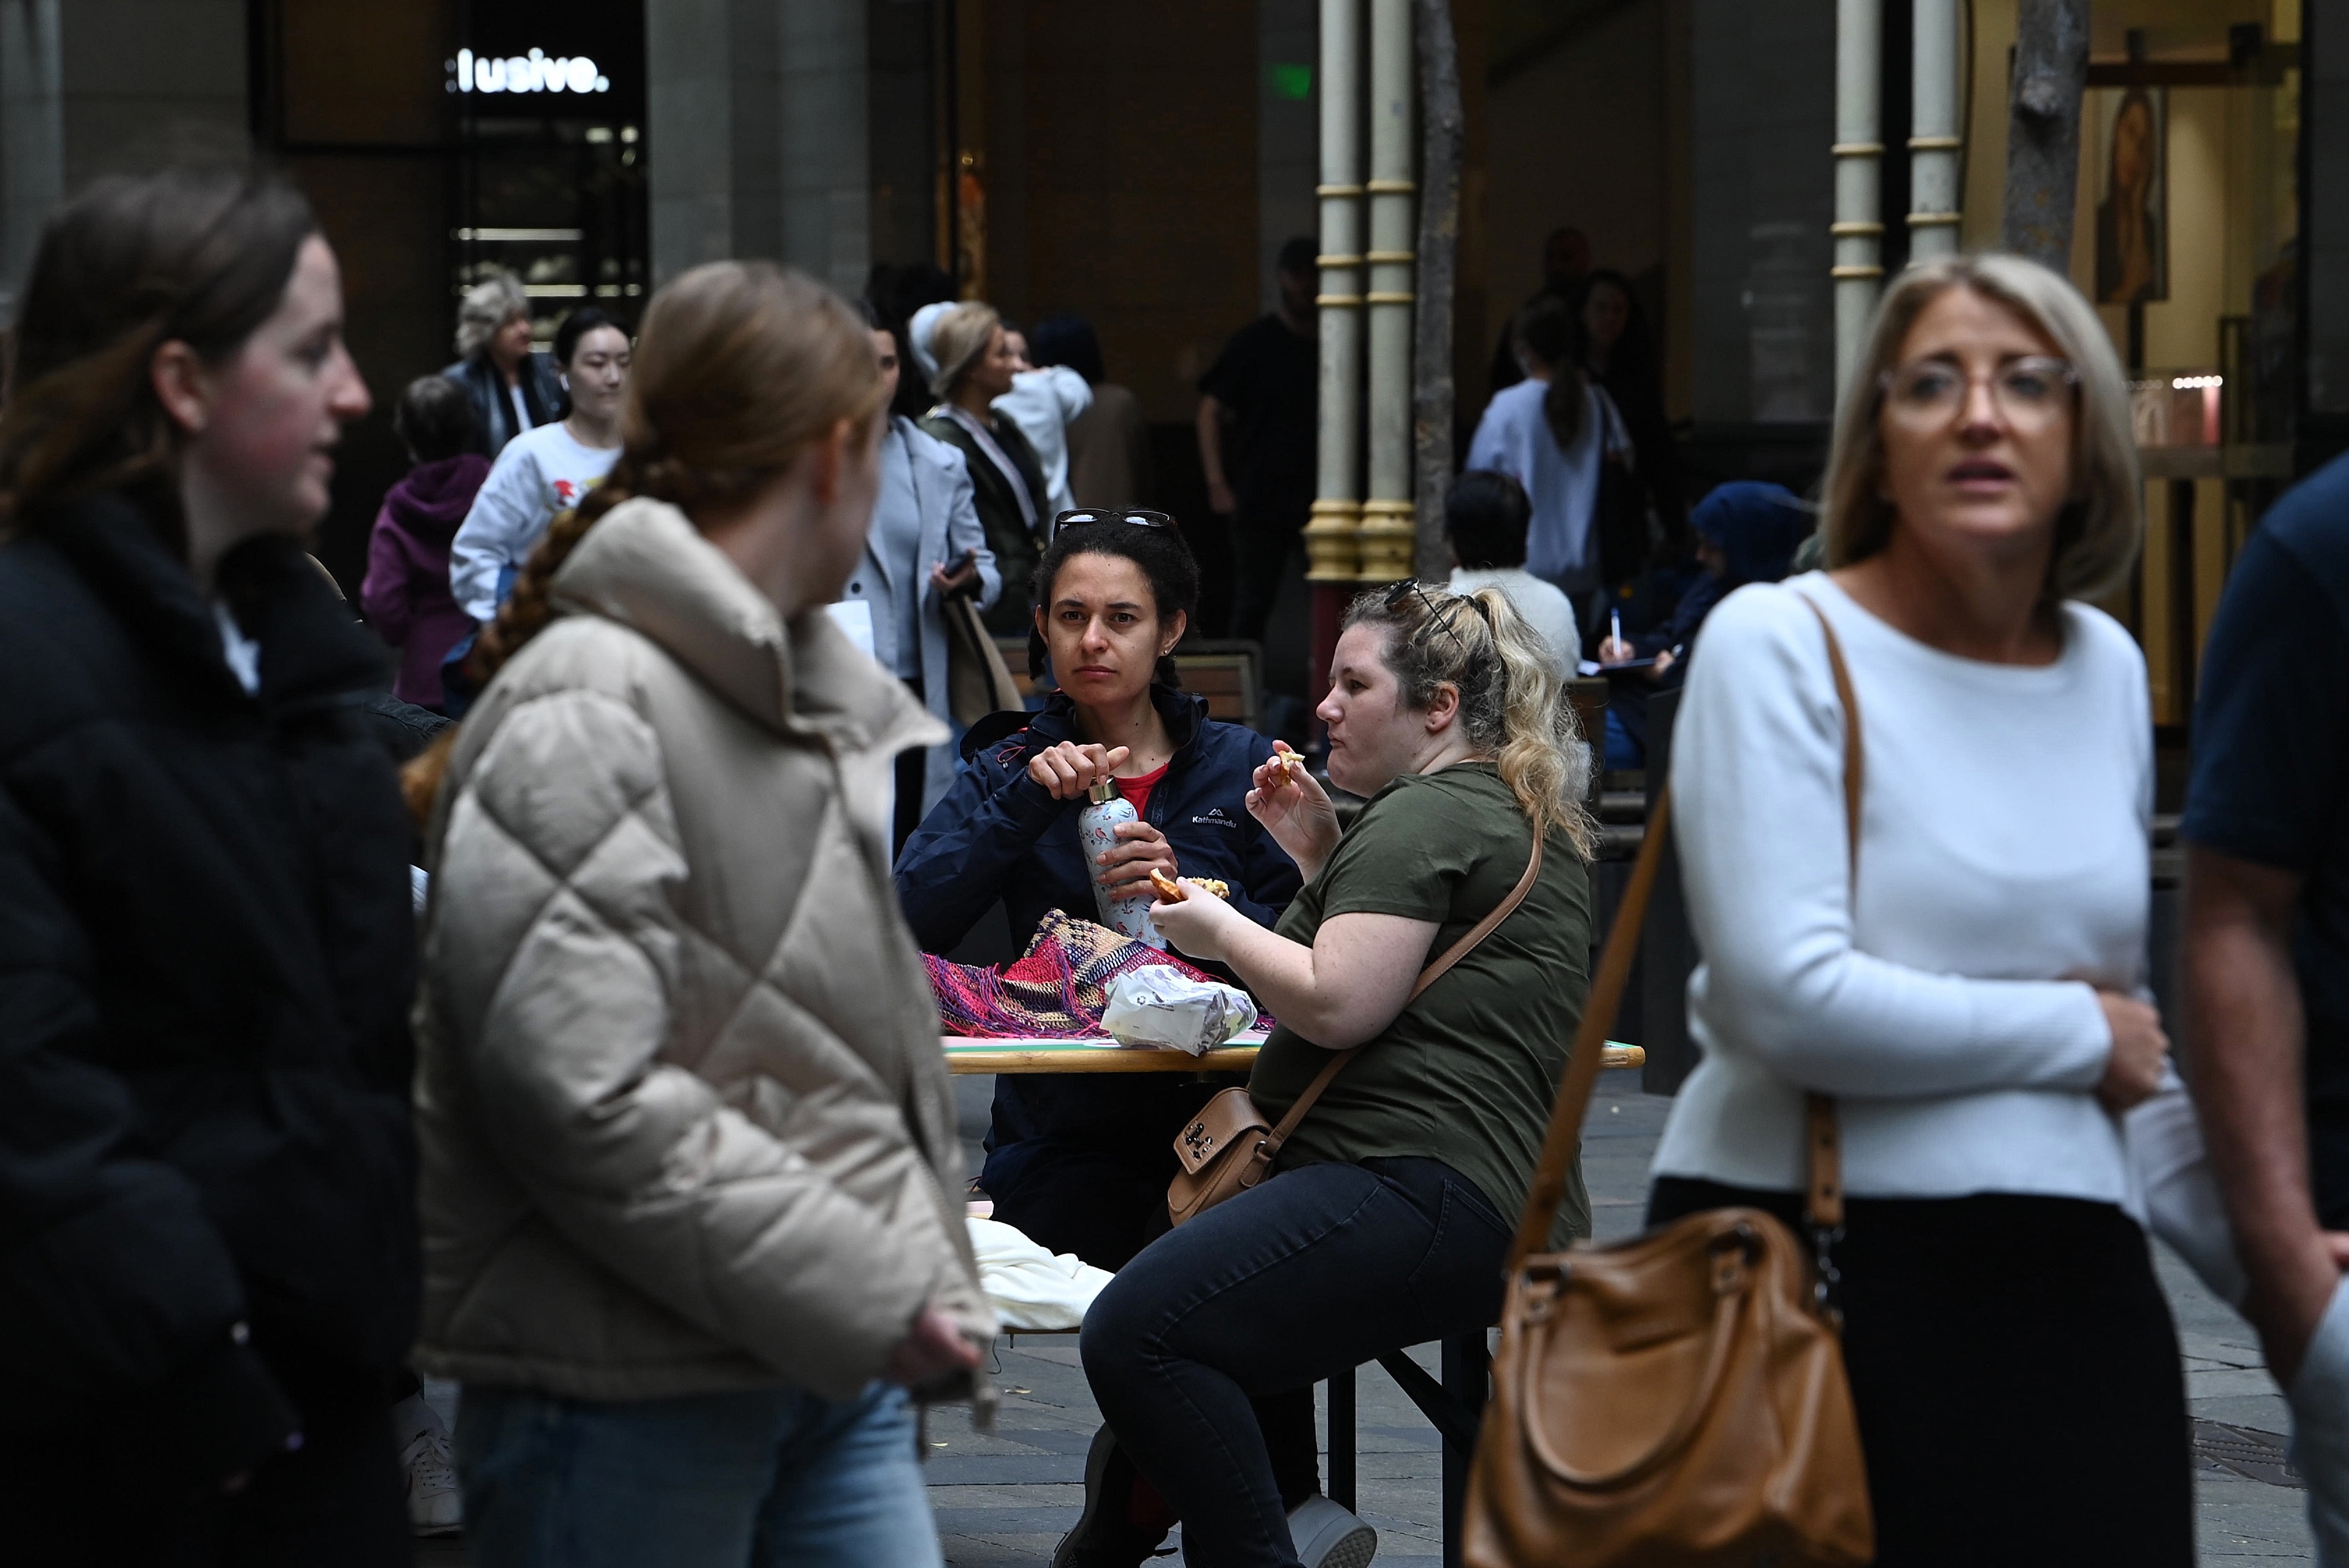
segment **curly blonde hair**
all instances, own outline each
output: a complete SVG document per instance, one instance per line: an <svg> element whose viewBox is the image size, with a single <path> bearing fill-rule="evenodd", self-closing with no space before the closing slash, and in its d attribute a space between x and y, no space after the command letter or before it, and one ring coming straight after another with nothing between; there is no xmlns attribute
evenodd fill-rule
<svg viewBox="0 0 2349 1568"><path fill-rule="evenodd" d="M1471 744L1490 757L1537 834L1557 829L1586 862L1596 851L1596 830L1583 802L1591 780L1592 753L1544 641L1499 588L1486 587L1466 596L1423 585L1390 604L1391 590L1371 589L1355 597L1344 614L1343 626L1368 624L1387 629L1382 661L1397 677L1403 707L1424 711L1442 686L1450 685L1459 693L1459 725Z"/></svg>

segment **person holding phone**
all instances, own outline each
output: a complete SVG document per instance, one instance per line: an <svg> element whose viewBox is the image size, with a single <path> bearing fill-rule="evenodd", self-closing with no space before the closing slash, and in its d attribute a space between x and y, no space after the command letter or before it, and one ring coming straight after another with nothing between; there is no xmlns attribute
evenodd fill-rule
<svg viewBox="0 0 2349 1568"><path fill-rule="evenodd" d="M932 715L953 727L948 698L947 602L956 596L975 596L982 612L993 606L1002 592L1002 578L978 513L964 453L926 433L911 418L893 414L880 438L881 482L862 558L843 592L843 601L862 601L870 607L874 658L919 696ZM902 846L952 783L957 764L955 737L935 746L905 751L898 757L893 852ZM893 399L902 369L896 341L869 303L862 304L884 383Z"/></svg>

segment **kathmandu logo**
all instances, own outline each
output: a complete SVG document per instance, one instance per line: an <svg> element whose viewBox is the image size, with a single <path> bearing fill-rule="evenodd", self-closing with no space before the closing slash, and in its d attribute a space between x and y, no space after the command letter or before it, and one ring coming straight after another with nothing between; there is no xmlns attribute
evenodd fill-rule
<svg viewBox="0 0 2349 1568"><path fill-rule="evenodd" d="M1191 820L1193 825L1212 826L1226 829L1236 829L1238 824L1219 807L1214 807L1203 815L1195 816Z"/></svg>

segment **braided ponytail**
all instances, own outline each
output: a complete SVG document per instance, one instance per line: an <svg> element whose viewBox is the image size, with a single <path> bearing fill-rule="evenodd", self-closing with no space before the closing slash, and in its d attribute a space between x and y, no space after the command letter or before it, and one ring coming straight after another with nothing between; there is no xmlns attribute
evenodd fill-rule
<svg viewBox="0 0 2349 1568"><path fill-rule="evenodd" d="M839 421L869 422L880 409L882 387L867 327L844 299L805 275L762 262L719 262L691 269L661 290L646 311L621 416L622 453L608 474L573 510L556 516L532 552L494 619L481 629L463 668L482 687L553 618L552 583L596 521L627 500L645 497L675 505L694 520L748 502ZM453 725L402 771L405 798L417 822L428 822L459 733Z"/></svg>

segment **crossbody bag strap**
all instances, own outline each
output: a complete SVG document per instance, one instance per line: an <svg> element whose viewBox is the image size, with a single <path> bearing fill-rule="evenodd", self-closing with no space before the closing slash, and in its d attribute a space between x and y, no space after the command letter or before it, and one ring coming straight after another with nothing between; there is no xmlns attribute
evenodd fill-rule
<svg viewBox="0 0 2349 1568"><path fill-rule="evenodd" d="M1564 1191L1579 1133L1604 1054L1607 1032L1617 1013L1630 975L1670 821L1671 796L1667 788L1658 794L1633 870L1602 953L1558 1088L1546 1137L1508 1257L1507 1272L1513 1274L1525 1257L1543 1249Z"/></svg>
<svg viewBox="0 0 2349 1568"><path fill-rule="evenodd" d="M1543 859L1542 834L1536 832L1527 865L1515 887L1486 916L1422 971L1403 1006L1407 1006L1494 931L1523 902L1537 881ZM1357 1047L1334 1053L1269 1134L1266 1147L1267 1158L1275 1154L1347 1062L1364 1047Z"/></svg>
<svg viewBox="0 0 2349 1568"><path fill-rule="evenodd" d="M1508 1258L1507 1273L1514 1274L1525 1258L1546 1248L1600 1066L1607 1029L1617 1014L1633 962L1670 821L1670 786L1659 790L1637 860L1591 985ZM1841 1227L1843 1208L1837 1123L1832 1097L1811 1095L1806 1105L1806 1139L1808 1171L1806 1211L1814 1228L1825 1232ZM1864 770L1857 702L1838 641L1824 613L1806 595L1800 595L1822 622L1836 689L1847 717L1844 788L1850 865L1856 883Z"/></svg>
<svg viewBox="0 0 2349 1568"><path fill-rule="evenodd" d="M1818 620L1824 634L1833 683L1845 717L1846 737L1843 789L1847 830L1849 896L1856 902L1865 776L1859 707L1837 634L1824 610L1806 593L1797 594ZM1819 1234L1840 1231L1844 1221L1844 1191L1840 1179L1839 1128L1833 1097L1812 1092L1806 1097L1806 1142L1807 1160L1806 1220ZM1823 1284L1831 1282L1833 1272L1821 1241L1818 1259Z"/></svg>

